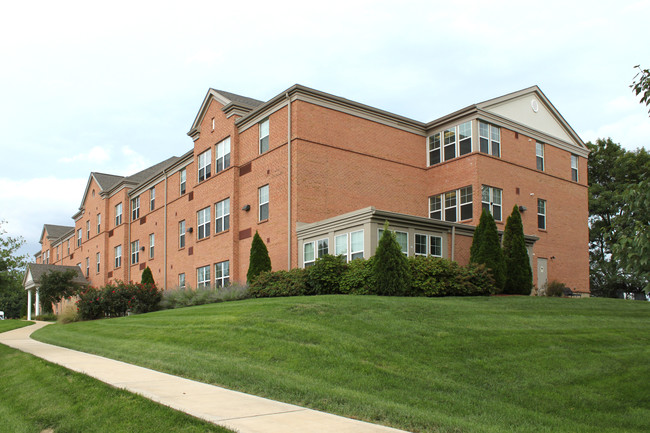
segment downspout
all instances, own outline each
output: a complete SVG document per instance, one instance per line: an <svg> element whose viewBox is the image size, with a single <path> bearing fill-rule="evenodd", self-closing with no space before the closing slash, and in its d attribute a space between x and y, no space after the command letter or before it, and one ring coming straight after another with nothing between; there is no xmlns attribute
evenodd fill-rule
<svg viewBox="0 0 650 433"><path fill-rule="evenodd" d="M288 92L285 94L288 101L288 131L287 135L288 145L287 151L288 155L288 189L287 187L288 195L288 218L287 222L288 226L287 238L288 264L287 268L289 271L292 267L292 214L292 163L291 140L291 130L292 126L291 117L291 100Z"/></svg>
<svg viewBox="0 0 650 433"><path fill-rule="evenodd" d="M167 291L167 216L168 194L168 178L166 169L163 170L165 179L164 196L164 249L163 255L164 265L164 277L163 290Z"/></svg>
<svg viewBox="0 0 650 433"><path fill-rule="evenodd" d="M127 215L129 216L128 233L128 239L126 247L127 257L126 255L128 265L127 280L131 283L131 253L132 255L131 248L131 234L132 216L133 214L131 208L131 201L130 196L127 191L127 198L125 207L128 211Z"/></svg>
<svg viewBox="0 0 650 433"><path fill-rule="evenodd" d="M452 230L451 235L452 239L451 246L451 255L450 260L454 261L455 255L455 243L456 227L454 226L452 226Z"/></svg>

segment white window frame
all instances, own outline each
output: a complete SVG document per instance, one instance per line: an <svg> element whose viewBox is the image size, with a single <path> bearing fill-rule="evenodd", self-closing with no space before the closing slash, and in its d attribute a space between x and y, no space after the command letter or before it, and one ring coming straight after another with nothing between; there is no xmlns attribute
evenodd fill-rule
<svg viewBox="0 0 650 433"><path fill-rule="evenodd" d="M180 273L178 274L179 278L179 288L185 288L186 286L186 282L185 273Z"/></svg>
<svg viewBox="0 0 650 433"><path fill-rule="evenodd" d="M153 259L154 258L155 250L155 234L153 233L152 232L149 236L149 259Z"/></svg>
<svg viewBox="0 0 650 433"><path fill-rule="evenodd" d="M83 234L83 233L82 229L78 229L77 234L77 247L80 247L82 242Z"/></svg>
<svg viewBox="0 0 650 433"><path fill-rule="evenodd" d="M473 219L473 189L472 185L468 185L470 186L463 187L458 190L459 203L458 206L458 221L465 221ZM463 218L463 209L467 209L469 207L469 218Z"/></svg>
<svg viewBox="0 0 650 433"><path fill-rule="evenodd" d="M482 185L482 192L481 196L482 204L482 208L489 210L496 222L497 221L502 221L503 215L503 193L502 189L485 185ZM498 219L495 215L494 208L498 206L499 212ZM499 203L495 203L495 199L498 195ZM498 194L495 194L495 190L499 192ZM486 190L487 192L487 201L486 198Z"/></svg>
<svg viewBox="0 0 650 433"><path fill-rule="evenodd" d="M577 182L579 181L579 173L578 169L579 165L579 158L577 155L571 154L571 177L572 181Z"/></svg>
<svg viewBox="0 0 650 433"><path fill-rule="evenodd" d="M349 238L348 233L343 233L335 236L334 249L335 247L335 255L344 257L345 261L347 262L349 261L349 257L348 253L349 249L349 244L348 246Z"/></svg>
<svg viewBox="0 0 650 433"><path fill-rule="evenodd" d="M133 265L139 263L139 252L140 248L139 244L139 240L138 240L131 242L131 265Z"/></svg>
<svg viewBox="0 0 650 433"><path fill-rule="evenodd" d="M86 270L85 275L86 273L86 278L90 277L89 276L89 271L90 267L89 262L89 257L86 257Z"/></svg>
<svg viewBox="0 0 650 433"><path fill-rule="evenodd" d="M121 261L122 255L122 247L123 246L119 245L115 247L114 248L114 253L115 261L114 259L115 268L117 268L121 267L122 259Z"/></svg>
<svg viewBox="0 0 650 433"><path fill-rule="evenodd" d="M122 203L118 203L115 207L115 225L116 227L120 225L122 222Z"/></svg>
<svg viewBox="0 0 650 433"><path fill-rule="evenodd" d="M429 218L443 221L452 222L467 221L473 218L473 188L471 184L457 189L434 195L429 197ZM462 211L468 207L470 208L470 214L469 218L462 218ZM447 211L453 211L453 214Z"/></svg>
<svg viewBox="0 0 650 433"><path fill-rule="evenodd" d="M458 218L458 207L459 199L457 190L455 190L444 193L444 220L450 222L457 222Z"/></svg>
<svg viewBox="0 0 650 433"><path fill-rule="evenodd" d="M101 261L101 256L100 252L97 252L96 255L96 273L98 274L100 273Z"/></svg>
<svg viewBox="0 0 650 433"><path fill-rule="evenodd" d="M414 255L417 256L427 256L428 250L428 235L419 233L415 233L414 240ZM424 248L424 252L420 252L422 251L418 249L422 247ZM424 244L421 243L423 237L424 239Z"/></svg>
<svg viewBox="0 0 650 433"><path fill-rule="evenodd" d="M210 276L210 265L208 265L201 267L197 268L197 288L204 287L209 287L211 283Z"/></svg>
<svg viewBox="0 0 650 433"><path fill-rule="evenodd" d="M501 141L500 136L500 127L485 122L479 121L479 152L501 158L500 145Z"/></svg>
<svg viewBox="0 0 650 433"><path fill-rule="evenodd" d="M86 228L87 240L91 239L90 238L90 220L87 220L86 223Z"/></svg>
<svg viewBox="0 0 650 433"><path fill-rule="evenodd" d="M258 221L264 221L269 219L269 213L270 191L269 184L266 184L258 189L258 199L259 203L258 210ZM262 218L264 208L266 212L265 218Z"/></svg>
<svg viewBox="0 0 650 433"><path fill-rule="evenodd" d="M442 241L442 237L440 236L430 235L428 240L429 244L428 252L430 256L437 257L442 257L442 248L443 246ZM435 254L433 251L434 247L434 244L433 239L437 239L439 242L439 246L440 250L439 254Z"/></svg>
<svg viewBox="0 0 650 433"><path fill-rule="evenodd" d="M428 235L420 233L416 233L414 238L415 242L415 246L414 251L415 256L425 256L442 257L442 237L435 235ZM418 245L425 247L424 248L424 253L418 251ZM424 238L424 246L421 242L418 244L418 237ZM434 253L434 248L439 249L439 252ZM435 238L436 242L433 242Z"/></svg>
<svg viewBox="0 0 650 433"><path fill-rule="evenodd" d="M429 217L432 219L443 220L443 204L442 200L443 200L442 194L438 194L429 197Z"/></svg>
<svg viewBox="0 0 650 433"><path fill-rule="evenodd" d="M266 118L259 123L259 154L262 154L268 152L270 148L270 127L269 118Z"/></svg>
<svg viewBox="0 0 650 433"><path fill-rule="evenodd" d="M428 138L428 167L442 162L451 160L470 153L473 151L472 126L473 122L470 120L451 127L433 134ZM453 152L453 156L447 157L447 153ZM467 152L466 144L469 143L469 149ZM464 138L461 139L461 131ZM461 151L464 146L465 151Z"/></svg>
<svg viewBox="0 0 650 433"><path fill-rule="evenodd" d="M98 213L97 216L97 234L100 234L101 230L101 213Z"/></svg>
<svg viewBox="0 0 650 433"><path fill-rule="evenodd" d="M315 241L311 241L303 243L303 267L306 268L314 265L316 258L316 245ZM312 247L310 253L308 256L308 246Z"/></svg>
<svg viewBox="0 0 650 433"><path fill-rule="evenodd" d="M180 195L181 195L185 194L186 190L186 169L182 169L179 173L180 178L180 182L179 186L180 190Z"/></svg>
<svg viewBox="0 0 650 433"><path fill-rule="evenodd" d="M544 199L538 199L537 202L538 230L547 230L547 201Z"/></svg>
<svg viewBox="0 0 650 433"><path fill-rule="evenodd" d="M220 201L215 204L215 233L219 233L224 232L229 230L230 204L230 200L231 199L227 198L221 201Z"/></svg>
<svg viewBox="0 0 650 433"><path fill-rule="evenodd" d="M71 255L70 254L70 241L72 240L68 239L67 242L67 256Z"/></svg>
<svg viewBox="0 0 650 433"><path fill-rule="evenodd" d="M215 288L225 287L229 284L230 278L229 280L230 275L229 270L229 262L228 260L221 262L215 264Z"/></svg>
<svg viewBox="0 0 650 433"><path fill-rule="evenodd" d="M131 209L132 217L131 221L134 221L140 218L140 196L137 196L131 200Z"/></svg>
<svg viewBox="0 0 650 433"><path fill-rule="evenodd" d="M211 206L207 207L197 211L197 240L201 240L210 236L210 225L211 217L210 212Z"/></svg>
<svg viewBox="0 0 650 433"><path fill-rule="evenodd" d="M197 174L198 182L201 182L210 178L211 176L211 149L208 149L197 156Z"/></svg>
<svg viewBox="0 0 650 433"><path fill-rule="evenodd" d="M409 243L410 243L409 239L408 232L406 232L398 230L392 230L388 229L395 234L395 239L398 243L403 254L407 255L408 257L409 247ZM406 239L406 240L405 250L403 245L398 238L398 234ZM377 241L379 242L383 233L383 228L379 228L378 230L378 234Z"/></svg>
<svg viewBox="0 0 650 433"><path fill-rule="evenodd" d="M350 232L350 261L351 261L357 258L364 258L365 251L365 246L364 229ZM353 239L354 235L361 235L361 249L353 249Z"/></svg>
<svg viewBox="0 0 650 433"><path fill-rule="evenodd" d="M536 169L540 171L545 171L545 156L544 143L538 142L536 142Z"/></svg>
<svg viewBox="0 0 650 433"><path fill-rule="evenodd" d="M186 231L186 224L185 220L181 220L179 223L179 249L181 249L185 247L185 243L186 239L185 237Z"/></svg>
<svg viewBox="0 0 650 433"><path fill-rule="evenodd" d="M329 254L329 238L324 238L317 241L316 250L316 257L321 259L324 255Z"/></svg>
<svg viewBox="0 0 650 433"><path fill-rule="evenodd" d="M230 167L230 161L231 143L230 136L216 144L215 174L216 174Z"/></svg>
<svg viewBox="0 0 650 433"><path fill-rule="evenodd" d="M156 210L155 209L155 201L156 189L157 188L153 187L149 189L150 195L150 211Z"/></svg>

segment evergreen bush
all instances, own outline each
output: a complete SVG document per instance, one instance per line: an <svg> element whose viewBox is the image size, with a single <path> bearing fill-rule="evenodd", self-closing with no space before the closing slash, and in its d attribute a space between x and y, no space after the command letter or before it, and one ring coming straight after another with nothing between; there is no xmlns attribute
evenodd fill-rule
<svg viewBox="0 0 650 433"><path fill-rule="evenodd" d="M155 282L151 270L148 266L143 270L141 280L141 284L146 285L144 284L149 284L153 286L155 286Z"/></svg>
<svg viewBox="0 0 650 433"><path fill-rule="evenodd" d="M398 296L406 294L410 286L410 278L407 258L402 252L400 247L393 232L388 229L388 222L386 222L374 256L373 272L375 280L376 293L379 295L392 296Z"/></svg>
<svg viewBox="0 0 650 433"><path fill-rule="evenodd" d="M256 232L252 241L250 252L249 267L247 274L247 283L252 284L259 274L263 272L272 270L271 262L267 248L257 231Z"/></svg>
<svg viewBox="0 0 650 433"><path fill-rule="evenodd" d="M313 266L307 268L307 276L308 294L320 295L321 294L336 294L341 293L340 287L341 283L341 279L347 270L347 265L343 257L327 254L316 260Z"/></svg>
<svg viewBox="0 0 650 433"><path fill-rule="evenodd" d="M503 237L503 250L505 263L506 275L504 289L504 293L511 294L515 294L530 295L532 288L532 271L528 254L526 250L522 219L517 205L515 205L511 214L508 218L506 224Z"/></svg>
<svg viewBox="0 0 650 433"><path fill-rule="evenodd" d="M374 256L366 260L366 259L361 258L353 260L347 265L347 271L342 275L340 283L340 292L344 294L366 295L371 294L376 294L376 288L373 271L374 265Z"/></svg>
<svg viewBox="0 0 650 433"><path fill-rule="evenodd" d="M470 251L470 263L483 264L492 272L496 287L499 293L503 291L506 275L504 256L501 247L497 228L493 218L490 212L484 209L474 235L472 245Z"/></svg>
<svg viewBox="0 0 650 433"><path fill-rule="evenodd" d="M470 264L466 266L461 266L456 262L441 258L435 257L415 256L408 259L412 278L410 295L417 296L437 297L442 296L481 296L493 294L496 290L493 279L489 271L482 265Z"/></svg>

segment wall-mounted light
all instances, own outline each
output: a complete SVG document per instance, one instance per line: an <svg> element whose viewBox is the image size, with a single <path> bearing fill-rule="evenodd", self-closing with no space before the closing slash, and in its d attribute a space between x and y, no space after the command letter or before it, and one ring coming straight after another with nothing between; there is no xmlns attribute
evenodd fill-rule
<svg viewBox="0 0 650 433"><path fill-rule="evenodd" d="M251 206L247 204L248 205L243 206L242 209L242 210L247 212L250 211Z"/></svg>
<svg viewBox="0 0 650 433"><path fill-rule="evenodd" d="M186 232L191 233L193 232L193 228L192 227L188 227L186 231Z"/></svg>
<svg viewBox="0 0 650 433"><path fill-rule="evenodd" d="M518 208L520 212L523 212L527 210L528 209L524 206L519 206L519 208Z"/></svg>
<svg viewBox="0 0 650 433"><path fill-rule="evenodd" d="M551 256L551 260L555 260L557 258L555 256Z"/></svg>
<svg viewBox="0 0 650 433"><path fill-rule="evenodd" d="M145 251L145 247L143 246L139 249L143 252Z"/></svg>

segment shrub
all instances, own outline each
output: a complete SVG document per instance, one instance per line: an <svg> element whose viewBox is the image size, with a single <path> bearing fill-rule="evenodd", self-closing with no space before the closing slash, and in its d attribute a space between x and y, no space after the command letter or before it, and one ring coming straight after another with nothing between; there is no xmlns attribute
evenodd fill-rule
<svg viewBox="0 0 650 433"><path fill-rule="evenodd" d="M249 295L254 298L269 297L296 296L305 295L309 292L307 284L308 278L306 269L296 268L289 271L279 271L273 272L267 271L260 273L253 283L249 285Z"/></svg>
<svg viewBox="0 0 650 433"><path fill-rule="evenodd" d="M256 232L252 241L250 253L249 266L247 274L247 282L250 284L256 279L259 274L265 271L271 271L272 269L271 262L267 248L257 231Z"/></svg>
<svg viewBox="0 0 650 433"><path fill-rule="evenodd" d="M79 321L81 318L79 312L77 308L74 304L66 303L62 306L62 310L57 319L58 323L65 324Z"/></svg>
<svg viewBox="0 0 650 433"><path fill-rule="evenodd" d="M455 262L446 259L433 257L416 256L408 258L411 275L411 294L415 296L426 296L430 297L447 296L471 296L488 295L495 292L494 281L489 271L482 265L471 264L464 267Z"/></svg>
<svg viewBox="0 0 650 433"><path fill-rule="evenodd" d="M484 209L480 218L479 225L476 229L470 251L470 263L483 264L491 271L494 278L497 289L501 292L504 288L506 275L505 274L505 263L501 247L497 228L493 218L490 212Z"/></svg>
<svg viewBox="0 0 650 433"><path fill-rule="evenodd" d="M100 290L91 287L79 294L79 298L77 302L77 306L80 317L83 320L95 320L104 317L104 309L102 305L102 293Z"/></svg>
<svg viewBox="0 0 650 433"><path fill-rule="evenodd" d="M506 275L504 289L504 293L511 294L515 294L530 295L532 288L532 271L528 254L526 249L522 222L520 213L517 205L515 205L511 214L508 218L506 224L503 237L503 250L505 263Z"/></svg>
<svg viewBox="0 0 650 433"><path fill-rule="evenodd" d="M379 295L397 296L404 295L407 291L410 284L410 279L408 262L406 257L402 252L393 232L388 229L388 222L386 222L374 256L375 257L373 269L376 290Z"/></svg>
<svg viewBox="0 0 650 433"><path fill-rule="evenodd" d="M554 280L547 283L545 292L545 296L552 297L561 297L564 295L564 291L569 288L563 283Z"/></svg>
<svg viewBox="0 0 650 433"><path fill-rule="evenodd" d="M143 313L154 311L158 308L162 295L158 289L152 285L145 285L137 283L125 283L117 280L117 282L109 284L101 289L89 289L81 293L77 302L77 305L80 316L83 320L91 320L106 317L119 317L127 315L127 313Z"/></svg>
<svg viewBox="0 0 650 433"><path fill-rule="evenodd" d="M151 269L148 266L143 270L141 280L141 284L146 285L144 284L149 284L155 287L155 283Z"/></svg>
<svg viewBox="0 0 650 433"><path fill-rule="evenodd" d="M375 294L376 292L373 269L374 265L374 256L366 260L361 258L353 260L347 265L347 271L341 276L340 285L340 292L344 294L351 294L360 295Z"/></svg>
<svg viewBox="0 0 650 433"><path fill-rule="evenodd" d="M57 320L57 315L51 312L45 312L42 314L40 314L34 318L35 320L40 321L48 321L52 322Z"/></svg>
<svg viewBox="0 0 650 433"><path fill-rule="evenodd" d="M340 256L335 256L327 254L316 260L313 266L307 268L307 294L321 295L322 294L336 294L341 293L340 287L341 283L341 278L345 273L348 267L344 259Z"/></svg>
<svg viewBox="0 0 650 433"><path fill-rule="evenodd" d="M248 297L248 286L234 283L218 288L202 287L194 290L190 288L169 290L162 294L162 299L160 303L160 308L165 309L170 309L228 301L244 299Z"/></svg>

